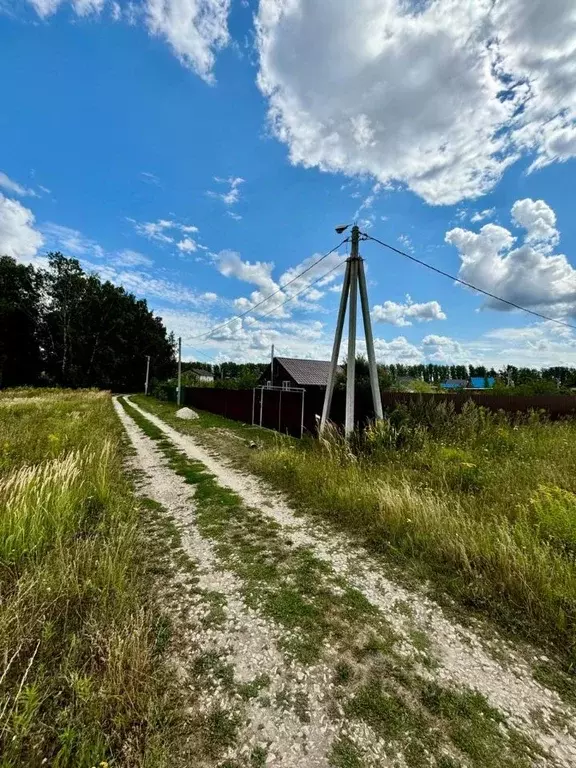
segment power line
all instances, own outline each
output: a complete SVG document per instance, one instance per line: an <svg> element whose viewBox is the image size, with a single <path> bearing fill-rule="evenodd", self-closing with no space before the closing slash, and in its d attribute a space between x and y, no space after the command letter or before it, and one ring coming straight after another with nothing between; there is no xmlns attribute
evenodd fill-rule
<svg viewBox="0 0 576 768"><path fill-rule="evenodd" d="M331 269L325 273L296 293L291 296L283 302L275 306L268 312L262 315L261 318L264 318L277 311L277 309L293 300L316 284L320 282L341 267L347 262L344 261L337 264ZM186 344L187 347L194 350L199 354L204 354L204 356L210 358L210 356L205 353L202 353L198 350ZM215 363L215 358L211 358Z"/></svg>
<svg viewBox="0 0 576 768"><path fill-rule="evenodd" d="M217 359L207 353L197 349L187 344L186 343L186 347L192 350L197 354L205 357L217 364L218 364Z"/></svg>
<svg viewBox="0 0 576 768"><path fill-rule="evenodd" d="M477 292L508 305L514 308L542 319L548 321L576 330L576 326L556 318L552 318L536 311L527 308L482 289L429 264L378 239L365 233L363 233L367 239L371 240L387 248L404 257L458 283Z"/></svg>
<svg viewBox="0 0 576 768"><path fill-rule="evenodd" d="M260 316L261 318L266 317L276 311L279 307L283 306L293 300L316 284L320 282L335 271L340 268L347 262L343 261L334 266L333 268L328 271L296 293L291 296L287 299L274 307L268 312Z"/></svg>
<svg viewBox="0 0 576 768"><path fill-rule="evenodd" d="M255 309L263 304L300 278L321 262L340 248L340 246L347 242L348 238L344 238L340 243L282 286L245 311L233 317L221 324L214 327L207 332L190 338L193 340L201 338L210 337L214 331L218 330L228 325L235 320L243 318ZM316 283L310 283L309 286ZM295 296L300 295L295 293Z"/></svg>

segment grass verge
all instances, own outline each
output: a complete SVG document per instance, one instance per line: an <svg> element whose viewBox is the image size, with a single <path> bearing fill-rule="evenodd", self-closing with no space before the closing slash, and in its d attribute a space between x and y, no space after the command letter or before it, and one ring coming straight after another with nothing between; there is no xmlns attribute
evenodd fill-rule
<svg viewBox="0 0 576 768"><path fill-rule="evenodd" d="M158 611L148 598L151 577L149 560L144 557L140 513L123 468L123 433L108 394L92 392L60 393L42 392L42 400L11 402L7 391L0 421L0 657L4 660L0 678L0 748L2 768L34 767L48 764L60 768L88 768L101 764L134 768L171 765L171 743L178 719L170 676L163 663L166 627Z"/></svg>

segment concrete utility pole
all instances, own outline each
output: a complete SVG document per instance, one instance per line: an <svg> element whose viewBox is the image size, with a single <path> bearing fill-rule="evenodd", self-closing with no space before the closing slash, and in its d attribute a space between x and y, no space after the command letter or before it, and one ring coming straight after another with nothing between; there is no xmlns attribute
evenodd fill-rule
<svg viewBox="0 0 576 768"><path fill-rule="evenodd" d="M146 369L145 388L145 395L148 395L149 383L150 361L150 355L146 355L147 361Z"/></svg>
<svg viewBox="0 0 576 768"><path fill-rule="evenodd" d="M383 413L378 378L363 259L359 255L360 229L354 224L351 233L351 253L347 262L336 328L330 368L320 427L321 434L329 418L335 382L347 304L350 298L346 394L345 432L348 437L354 429L356 345L357 307L358 289L360 294L370 375L371 388L375 415L379 419L383 418ZM341 233L346 228L338 228Z"/></svg>
<svg viewBox="0 0 576 768"><path fill-rule="evenodd" d="M177 403L180 407L182 400L181 396L182 384L182 363L181 359L182 341L181 336L178 339L178 380L177 399Z"/></svg>
<svg viewBox="0 0 576 768"><path fill-rule="evenodd" d="M349 308L348 306L349 320L347 364L346 397L345 426L345 435L353 433L355 418L355 384L356 350L357 308L358 284L358 266L359 262L358 247L359 230L356 225L352 231L352 238L351 253L349 261L350 269Z"/></svg>
<svg viewBox="0 0 576 768"><path fill-rule="evenodd" d="M361 301L367 353L369 365L369 371L374 411L375 415L377 419L383 419L383 411L376 360L368 297L366 280L365 276L363 259L358 259L359 279L359 286Z"/></svg>

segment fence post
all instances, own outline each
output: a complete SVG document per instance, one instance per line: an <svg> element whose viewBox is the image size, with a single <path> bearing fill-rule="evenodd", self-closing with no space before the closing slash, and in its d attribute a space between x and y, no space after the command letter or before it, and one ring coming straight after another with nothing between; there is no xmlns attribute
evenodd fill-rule
<svg viewBox="0 0 576 768"><path fill-rule="evenodd" d="M282 405L282 390L280 390L279 395L278 417L278 431L281 432L281 427Z"/></svg>

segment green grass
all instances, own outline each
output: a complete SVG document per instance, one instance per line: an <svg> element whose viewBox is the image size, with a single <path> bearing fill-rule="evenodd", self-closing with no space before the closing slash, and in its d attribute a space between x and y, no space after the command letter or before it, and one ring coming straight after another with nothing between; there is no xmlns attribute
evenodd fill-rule
<svg viewBox="0 0 576 768"><path fill-rule="evenodd" d="M356 690L345 706L346 717L351 720L360 719L370 726L382 739L402 745L405 762L411 768L430 764L430 756L435 755L437 765L456 766L470 765L479 768L527 768L533 764L533 755L538 752L534 745L517 733L506 729L502 715L488 705L484 697L473 691L446 688L419 678L410 691L396 686L387 671L381 670L372 674ZM447 749L459 757L449 757ZM357 758L352 754L352 766Z"/></svg>
<svg viewBox="0 0 576 768"><path fill-rule="evenodd" d="M184 434L189 434L199 437L207 430L224 430L227 435L235 435L234 442L235 447L242 444L242 440L254 441L261 445L273 445L278 434L270 430L227 419L219 415L205 411L194 409L199 418L191 420L180 419L175 416L178 406L173 403L160 400L155 398L137 394L130 397L134 403L144 409L148 410L163 419Z"/></svg>
<svg viewBox="0 0 576 768"><path fill-rule="evenodd" d="M162 431L122 399L121 403L142 430L155 441L170 461L170 466L195 487L196 518L201 534L214 541L215 550L221 561L241 579L247 604L257 609L290 632L291 637L283 649L305 664L319 660L325 640L342 638L347 625L370 617L376 621L381 632L389 633L389 626L375 618L376 610L358 591L340 583L328 564L314 556L308 548L292 546L284 537L278 524L258 510L244 506L239 496L218 484L201 463L189 460L166 439Z"/></svg>
<svg viewBox="0 0 576 768"><path fill-rule="evenodd" d="M400 651L399 637L383 616L358 592L337 578L330 567L305 548L292 546L277 524L258 511L244 506L237 495L219 486L203 466L177 450L158 427L123 400L127 412L168 458L171 467L195 487L196 517L201 534L211 540L222 564L241 579L247 603L282 626L292 637L282 648L304 665L321 660L325 640L340 653L340 661L334 665L335 698L343 708L348 720L362 720L405 755L409 767L429 764L426 755L436 755L438 765L454 767L466 764L479 768L494 765L493 754L502 755L502 766L521 768L530 764L525 757L534 748L513 731L500 732L501 717L477 694L437 686L432 690L421 672L421 663L433 668L427 636L414 629L412 633L416 649L413 659ZM234 681L233 671L215 654L202 660L201 668L246 700L265 693L266 679L238 686ZM362 766L362 754L344 737L335 744L330 757L331 765L354 768ZM292 710L304 724L309 718L307 700L281 691L276 694L276 706ZM451 762L446 751L463 742L467 719L472 725L468 731L471 744L457 752L468 757L468 762Z"/></svg>
<svg viewBox="0 0 576 768"><path fill-rule="evenodd" d="M414 564L423 577L430 578L467 608L483 611L503 624L529 638L553 644L569 663L576 659L576 567L573 555L576 547L576 472L576 427L573 422L541 423L536 420L516 426L489 422L475 437L451 433L449 424L439 438L423 431L418 436L418 444L402 448L367 444L354 453L337 437L324 442L289 442L278 439L274 445L248 456L252 469L288 492L299 507L323 516L360 537L370 547L402 563Z"/></svg>
<svg viewBox="0 0 576 768"><path fill-rule="evenodd" d="M333 745L329 760L329 764L335 768L364 768L365 764L362 760L357 748L348 738L341 738Z"/></svg>
<svg viewBox="0 0 576 768"><path fill-rule="evenodd" d="M0 654L4 668L0 678L0 750L2 768L37 767L45 764L62 768L89 768L105 761L111 766L172 766L171 743L178 724L173 688L163 658L170 640L171 625L150 602L151 565L144 554L140 511L123 470L123 433L108 394L92 392L54 392L43 390L2 394L0 409ZM42 401L28 400L38 393Z"/></svg>
<svg viewBox="0 0 576 768"><path fill-rule="evenodd" d="M225 439L223 433L210 428L213 417L221 428L225 422L236 435L249 439L249 430L242 425L203 414L192 428L174 417L175 406L142 397L135 400L181 431L195 432L201 440L211 442L237 462L286 492L297 509L323 517L355 535L372 550L400 565L404 571L437 586L438 594L447 593L465 609L486 614L503 627L549 648L570 670L576 660L576 457L576 423L572 420L550 423L535 415L515 420L468 406L460 416L443 407L400 412L348 444L334 431L324 440L296 440L266 433L257 452L248 450L245 441Z"/></svg>

